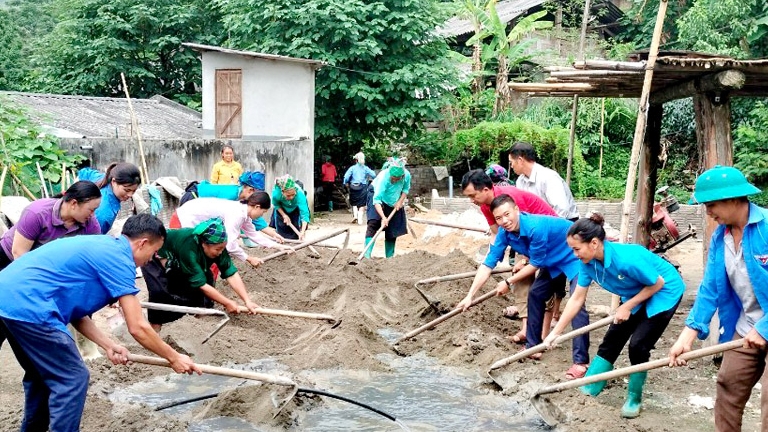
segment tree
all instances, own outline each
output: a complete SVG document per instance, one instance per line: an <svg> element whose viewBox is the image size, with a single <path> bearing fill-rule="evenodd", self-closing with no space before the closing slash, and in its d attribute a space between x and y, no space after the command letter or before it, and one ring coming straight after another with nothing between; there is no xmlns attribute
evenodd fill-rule
<svg viewBox="0 0 768 432"><path fill-rule="evenodd" d="M118 96L123 94L120 72L125 73L132 96L145 97L162 94L184 102L198 94L194 84L201 82L201 66L195 52L183 48L180 44L187 41L216 44L223 38L217 10L204 0L159 0L152 2L137 0L55 0L62 11L58 24L42 44L34 59L34 65L41 73L36 85L38 91L99 96Z"/></svg>
<svg viewBox="0 0 768 432"><path fill-rule="evenodd" d="M521 41L524 37L534 31L553 27L551 21L540 21L548 12L542 11L531 14L521 19L507 33L507 24L500 19L496 9L496 0L492 0L488 6L488 13L483 16L483 31L474 35L467 43L474 43L490 37L491 39L484 51L484 58L489 59L495 57L498 62L496 78L496 98L493 112L494 116L506 110L510 102L511 94L508 85L508 78L510 69L526 60L532 56L527 50L534 40Z"/></svg>
<svg viewBox="0 0 768 432"><path fill-rule="evenodd" d="M27 84L36 74L32 71L31 58L35 46L42 37L51 31L55 24L55 19L51 7L51 0L12 0L0 7L0 39L0 90L28 90Z"/></svg>
<svg viewBox="0 0 768 432"><path fill-rule="evenodd" d="M737 58L760 58L768 56L768 38L765 37L768 32L768 5L762 0L695 0L692 6L680 18L677 22L679 30L679 48L725 55Z"/></svg>
<svg viewBox="0 0 768 432"><path fill-rule="evenodd" d="M458 2L458 16L466 19L470 21L473 27L475 35L480 34L482 30L483 18L485 14L485 10L490 0L462 0ZM475 95L484 89L484 76L483 78L484 63L482 59L482 40L476 38L471 42L467 40L467 46L471 45L473 49L472 56L472 68L473 76L472 91Z"/></svg>
<svg viewBox="0 0 768 432"><path fill-rule="evenodd" d="M435 34L435 28L445 20L433 0L217 0L224 14L224 24L230 37L228 45L242 49L321 60L327 63L316 75L316 109L315 128L319 150L346 156L359 149L361 143L382 140L398 140L420 128L422 120L438 117L442 103L441 96L457 84L457 70L449 60L447 43Z"/></svg>

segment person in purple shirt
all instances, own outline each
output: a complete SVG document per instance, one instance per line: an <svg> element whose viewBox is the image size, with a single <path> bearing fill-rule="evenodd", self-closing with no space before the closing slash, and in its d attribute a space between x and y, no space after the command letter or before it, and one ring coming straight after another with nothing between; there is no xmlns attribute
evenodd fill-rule
<svg viewBox="0 0 768 432"><path fill-rule="evenodd" d="M0 253L0 271L20 256L45 244L59 238L83 234L101 234L101 228L94 214L101 202L101 192L95 184L89 181L77 181L58 197L37 200L28 205L22 213L18 222L1 237L0 244L4 253Z"/></svg>

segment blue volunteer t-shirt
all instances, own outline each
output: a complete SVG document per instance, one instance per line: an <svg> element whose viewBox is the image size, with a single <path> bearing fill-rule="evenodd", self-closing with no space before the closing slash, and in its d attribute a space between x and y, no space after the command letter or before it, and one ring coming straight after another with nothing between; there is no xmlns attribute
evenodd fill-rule
<svg viewBox="0 0 768 432"><path fill-rule="evenodd" d="M667 261L640 245L634 244L620 244L604 241L604 258L602 263L597 260L592 260L588 263L581 263L578 281L578 285L582 287L588 287L593 280L608 291L621 297L622 302L626 302L637 294L645 287L654 285L660 275L665 282L663 287L646 301L646 314L650 317L670 309L679 301L685 290L684 282L675 268ZM640 304L632 310L632 315L639 310Z"/></svg>
<svg viewBox="0 0 768 432"><path fill-rule="evenodd" d="M101 235L91 235L59 239L25 254L13 262L0 273L0 317L57 329L69 333L66 328L67 324L95 312L125 295L136 295L139 291L135 286L135 264L130 244L125 236L115 237Z"/></svg>
<svg viewBox="0 0 768 432"><path fill-rule="evenodd" d="M494 243L486 256L483 265L493 269L503 258L507 246L511 247L517 253L528 257L530 264L537 268L546 269L553 278L564 273L569 280L577 276L579 269L579 261L575 256L566 241L567 232L573 222L558 217L541 215L532 215L520 211L518 233L509 232L500 227Z"/></svg>

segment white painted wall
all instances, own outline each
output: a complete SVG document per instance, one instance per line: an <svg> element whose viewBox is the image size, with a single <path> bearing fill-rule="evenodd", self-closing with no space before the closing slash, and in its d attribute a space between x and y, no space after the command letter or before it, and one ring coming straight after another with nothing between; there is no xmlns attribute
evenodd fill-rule
<svg viewBox="0 0 768 432"><path fill-rule="evenodd" d="M242 69L242 91L243 93L242 124L243 139L270 140L290 137L295 138L306 137L314 141L314 118L315 74L313 65L287 61L261 59L217 52L202 52L203 112L203 138L211 138L215 137L215 69Z"/></svg>

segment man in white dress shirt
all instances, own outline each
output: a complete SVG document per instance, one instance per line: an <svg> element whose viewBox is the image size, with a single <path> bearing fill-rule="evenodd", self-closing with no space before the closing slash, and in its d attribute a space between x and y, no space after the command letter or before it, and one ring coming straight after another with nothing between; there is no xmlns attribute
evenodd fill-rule
<svg viewBox="0 0 768 432"><path fill-rule="evenodd" d="M516 187L523 190L534 193L544 199L555 211L560 217L574 221L579 219L579 213L571 191L567 184L557 172L541 165L536 162L537 157L535 148L531 144L523 142L516 142L509 150L508 154L511 169L517 174Z"/></svg>

